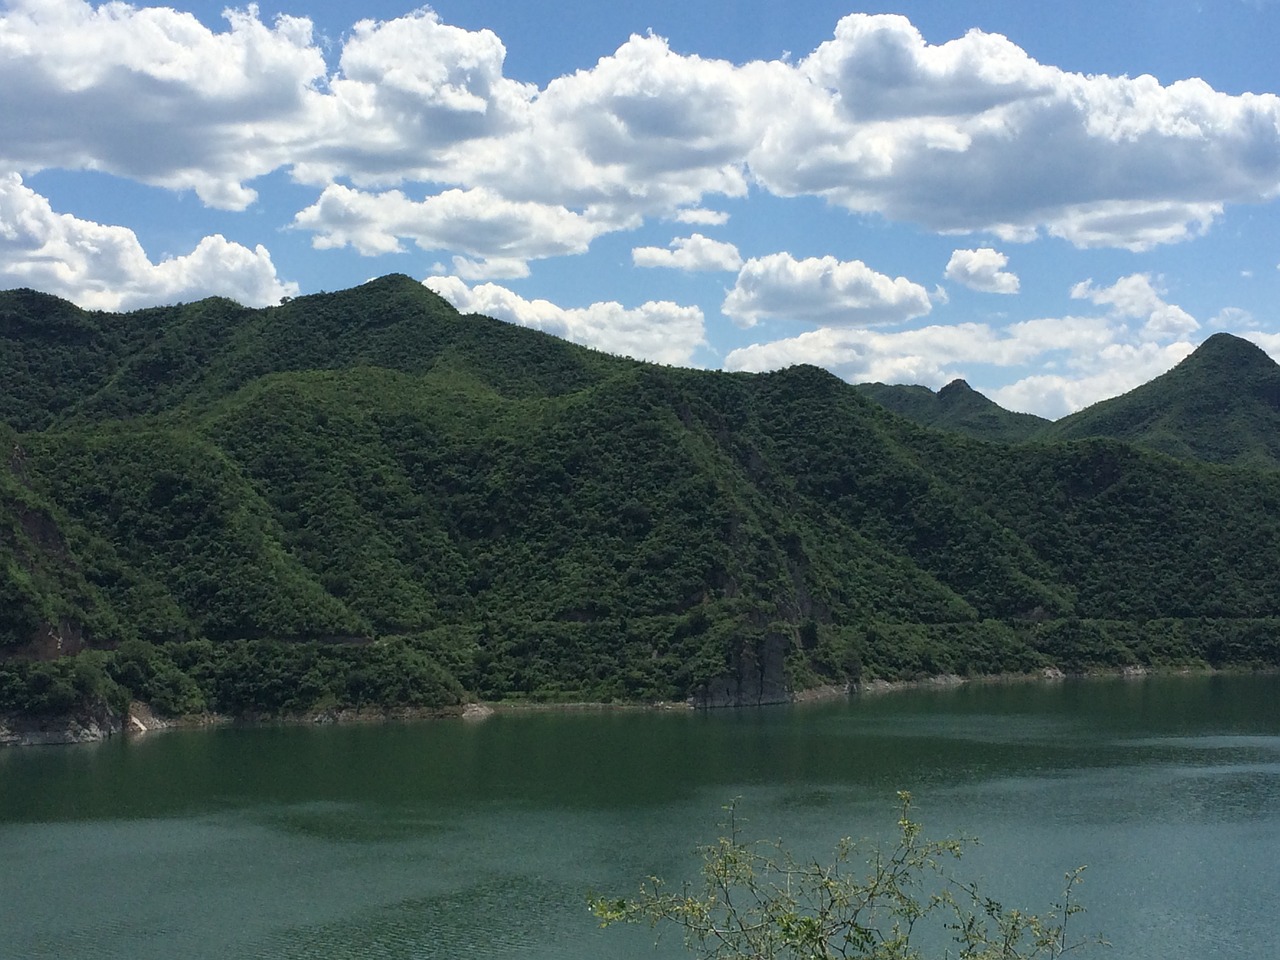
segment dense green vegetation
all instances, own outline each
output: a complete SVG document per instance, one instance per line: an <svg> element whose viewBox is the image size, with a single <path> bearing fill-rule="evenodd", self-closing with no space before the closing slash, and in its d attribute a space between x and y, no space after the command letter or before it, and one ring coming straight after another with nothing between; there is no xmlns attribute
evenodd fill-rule
<svg viewBox="0 0 1280 960"><path fill-rule="evenodd" d="M1050 425L1050 421L1033 415L1009 411L972 389L965 380L955 380L935 392L921 385L888 385L881 383L856 384L856 389L869 399L920 424L985 440L1005 442L1020 442L1032 439Z"/></svg>
<svg viewBox="0 0 1280 960"><path fill-rule="evenodd" d="M1182 463L1111 440L1013 446L949 435L912 424L813 366L756 376L672 369L611 357L484 317L462 316L410 278L390 277L347 291L252 311L219 299L122 315L90 313L27 290L0 295L0 445L0 709L58 713L71 700L143 698L164 712L280 713L377 703L439 707L472 695L487 698L761 701L794 684L1101 666L1280 663L1280 473ZM957 390L963 407L991 413L976 393ZM28 663L88 646L79 660Z"/></svg>
<svg viewBox="0 0 1280 960"><path fill-rule="evenodd" d="M1188 358L1166 374L1119 397L1092 406L1052 424L1039 437L1048 441L1103 436L1126 440L1184 459L1266 468L1280 467L1280 368L1262 349L1247 341L1222 333L1211 336Z"/></svg>
<svg viewBox="0 0 1280 960"><path fill-rule="evenodd" d="M1008 411L969 388L965 381L954 381L935 393L924 386L862 384L856 388L867 397L918 424L979 439L1014 443L1028 441L1055 442L1093 438L1118 439L1180 459L1267 469L1280 468L1280 366L1255 344L1221 332L1210 337L1193 354L1169 372L1121 396L1098 403L1055 422Z"/></svg>

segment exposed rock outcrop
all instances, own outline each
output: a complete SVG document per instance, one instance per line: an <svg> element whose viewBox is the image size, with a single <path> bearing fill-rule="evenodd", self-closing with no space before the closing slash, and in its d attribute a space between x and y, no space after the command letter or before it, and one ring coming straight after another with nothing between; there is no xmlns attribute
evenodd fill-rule
<svg viewBox="0 0 1280 960"><path fill-rule="evenodd" d="M780 633L770 632L755 642L741 641L731 653L728 673L711 681L690 699L691 705L697 708L752 706L787 703L793 699L786 680L785 661L788 639Z"/></svg>
<svg viewBox="0 0 1280 960"><path fill-rule="evenodd" d="M11 715L0 716L0 746L58 745L101 741L122 733L124 728L124 722L120 715L105 707L98 708L67 716L43 718L18 717Z"/></svg>

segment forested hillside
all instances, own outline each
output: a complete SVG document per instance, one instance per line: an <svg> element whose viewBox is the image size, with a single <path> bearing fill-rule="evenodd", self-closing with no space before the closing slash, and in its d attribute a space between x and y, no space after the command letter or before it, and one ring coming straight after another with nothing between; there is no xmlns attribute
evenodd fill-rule
<svg viewBox="0 0 1280 960"><path fill-rule="evenodd" d="M976 391L965 380L955 380L935 392L921 385L889 385L881 383L856 384L856 389L871 400L922 425L979 439L1006 442L1019 442L1032 439L1051 422L1033 415L1006 410Z"/></svg>
<svg viewBox="0 0 1280 960"><path fill-rule="evenodd" d="M1280 368L1259 346L1221 332L1210 337L1189 357L1166 374L1119 397L1098 403L1052 424L1039 435L1042 440L1060 440L1103 435L1126 440L1184 459L1275 469L1280 466Z"/></svg>
<svg viewBox="0 0 1280 960"><path fill-rule="evenodd" d="M1125 394L1098 403L1054 422L1004 409L972 389L963 381L955 381L935 392L918 385L860 384L857 389L879 404L922 425L975 438L1007 442L1076 440L1090 438L1118 439L1181 459L1268 469L1280 468L1280 367L1256 344L1221 332L1212 336L1173 370Z"/></svg>
<svg viewBox="0 0 1280 960"><path fill-rule="evenodd" d="M764 376L672 369L611 357L484 317L462 316L409 277L387 277L355 289L252 311L219 299L122 315L91 313L26 290L0 295L0 443L0 709L56 713L90 701L148 700L162 712L278 713L347 705L445 706L467 697L758 702L782 698L789 687L862 679L1141 664L1280 664L1280 473L1182 463L1111 440L1011 446L937 433L890 413L829 373L804 365Z"/></svg>

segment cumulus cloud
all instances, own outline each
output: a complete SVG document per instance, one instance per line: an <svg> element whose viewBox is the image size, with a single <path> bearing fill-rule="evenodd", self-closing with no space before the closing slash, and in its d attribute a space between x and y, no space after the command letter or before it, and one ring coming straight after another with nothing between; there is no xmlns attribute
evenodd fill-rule
<svg viewBox="0 0 1280 960"><path fill-rule="evenodd" d="M978 357L995 339L990 327L980 324L961 324L949 326L928 326L912 331L883 332L859 328L822 328L782 340L752 345L731 351L725 358L725 368L738 371L763 372L803 363L822 366L852 382L912 383L939 386L958 375L959 365Z"/></svg>
<svg viewBox="0 0 1280 960"><path fill-rule="evenodd" d="M1242 331L1254 329L1259 325L1255 316L1249 311L1242 308L1228 306L1223 308L1209 321L1209 325L1215 328L1233 331Z"/></svg>
<svg viewBox="0 0 1280 960"><path fill-rule="evenodd" d="M527 129L510 140L480 145L467 156L478 178L495 178L537 198L550 188L562 202L596 203L656 214L699 205L706 194L743 196L748 183L743 159L761 124L749 84L741 82L742 69L724 61L675 54L663 37L635 35L592 68L552 80L530 106Z"/></svg>
<svg viewBox="0 0 1280 960"><path fill-rule="evenodd" d="M496 258L477 260L455 255L452 259L455 275L464 280L491 279L517 279L527 277L530 272L527 261L517 258ZM437 272L443 275L446 271L441 267Z"/></svg>
<svg viewBox="0 0 1280 960"><path fill-rule="evenodd" d="M1182 308L1165 302L1162 296L1163 291L1157 289L1149 275L1140 273L1121 278L1109 287L1096 287L1091 280L1082 281L1071 289L1071 298L1086 299L1096 304L1111 307L1117 318L1142 320L1141 334L1144 339L1157 340L1185 336L1199 328L1198 322Z"/></svg>
<svg viewBox="0 0 1280 960"><path fill-rule="evenodd" d="M1114 341L1115 331L1105 318L1072 317L1059 320L1039 319L996 328L982 323L931 325L903 331L880 331L863 328L824 328L787 339L735 349L724 360L727 369L760 372L800 363L809 363L826 367L851 382L911 383L939 387L957 377L967 376L966 367L977 364L1014 367L1047 358L1098 352Z"/></svg>
<svg viewBox="0 0 1280 960"><path fill-rule="evenodd" d="M462 312L481 314L550 333L587 346L639 359L671 364L690 364L695 350L705 344L703 313L695 306L681 306L667 301L647 302L631 310L615 302L596 302L584 308L564 308L544 299L528 300L501 285L486 283L469 286L459 277L428 277L423 283L442 296Z"/></svg>
<svg viewBox="0 0 1280 960"><path fill-rule="evenodd" d="M593 239L613 226L559 206L506 199L490 189L448 190L416 202L398 190L370 193L340 185L329 185L314 204L296 214L293 226L315 232L313 243L319 250L351 246L366 256L402 251L401 238L410 239L423 250L458 250L481 260L465 259L465 268L473 276L508 277L526 275L525 260L584 253ZM485 274L486 264L494 268Z"/></svg>
<svg viewBox="0 0 1280 960"><path fill-rule="evenodd" d="M650 215L707 225L723 215L702 208L708 196L742 197L752 183L781 196L814 195L849 209L945 231L989 231L1009 242L1048 233L1082 247L1115 246L1141 250L1206 231L1227 204L1272 199L1280 189L1280 96L1223 94L1195 79L1163 85L1151 77L1084 76L1039 63L1005 37L976 31L933 45L903 16L854 14L839 21L832 37L801 60L735 63L673 52L661 36L634 36L596 64L537 87L505 76L506 47L492 31L458 29L427 8L386 21L361 20L341 42L331 76L309 20L284 15L264 24L254 6L227 12L227 28L218 32L175 10L68 0L10 0L0 16L0 116L6 117L0 164L16 170L97 169L172 189L193 189L209 205L239 210L254 200L253 180L279 168L321 188L340 181L368 190L432 183L432 189L488 190L508 201L564 208L616 231Z"/></svg>
<svg viewBox="0 0 1280 960"><path fill-rule="evenodd" d="M761 320L781 318L838 326L902 322L928 313L932 306L926 289L902 277L892 278L873 270L861 261L840 261L831 256L798 260L785 252L748 260L740 269L735 285L725 298L721 311L740 325L750 328Z"/></svg>
<svg viewBox="0 0 1280 960"><path fill-rule="evenodd" d="M712 226L723 225L728 222L730 216L727 212L702 208L689 208L676 211L672 219L682 223L694 225L708 225Z"/></svg>
<svg viewBox="0 0 1280 960"><path fill-rule="evenodd" d="M191 253L152 263L132 230L119 226L105 225L54 212L47 199L27 187L17 174L0 174L0 279L63 296L87 308L114 310L221 295L251 306L269 305L298 292L296 285L279 280L269 253L261 244L252 250L217 235L204 237Z"/></svg>
<svg viewBox="0 0 1280 960"><path fill-rule="evenodd" d="M732 271L740 269L743 262L737 247L731 243L719 241L695 233L689 237L672 239L668 249L656 247L637 247L632 250L633 264L639 267L664 267L690 271Z"/></svg>
<svg viewBox="0 0 1280 960"><path fill-rule="evenodd" d="M1275 196L1280 179L1280 99L1272 95L1227 96L1194 79L1163 86L1151 77L1082 76L1039 64L1005 38L976 31L941 45L930 45L905 17L854 14L841 20L833 37L797 66L810 89L793 89L789 109L778 111L768 133L748 157L753 174L772 191L785 195L818 194L850 209L918 223L942 231L991 231L1008 240L1026 240L1042 230L1081 246L1118 246L1138 250L1187 238L1205 229L1227 202L1261 201ZM804 161L796 164L791 144L802 144Z"/></svg>
<svg viewBox="0 0 1280 960"><path fill-rule="evenodd" d="M1250 340L1269 354L1275 360L1280 363L1280 333L1265 333L1258 331L1251 331L1244 334L1244 338Z"/></svg>
<svg viewBox="0 0 1280 960"><path fill-rule="evenodd" d="M291 146L310 131L307 115L319 106L325 63L307 20L281 15L270 28L259 20L256 8L226 11L228 30L216 34L191 15L164 8L135 8L119 2L94 6L82 0L10 0L0 16L0 116L5 116L5 136L0 141L0 162L14 169L36 170L53 167L102 170L165 188L194 190L208 206L243 210L257 195L244 183L289 162Z"/></svg>
<svg viewBox="0 0 1280 960"><path fill-rule="evenodd" d="M328 81L327 95L314 102L305 119L307 134L294 155L294 175L303 181L323 184L344 175L360 186L395 185L406 181L437 180L473 185L455 169L454 149L473 141L515 135L529 126L528 110L537 88L503 76L506 48L491 30L470 31L443 23L434 11L424 8L389 21L361 20L342 44L338 73Z"/></svg>
<svg viewBox="0 0 1280 960"><path fill-rule="evenodd" d="M974 249L958 249L953 252L945 270L945 277L977 291L1002 294L1016 294L1019 290L1019 279L1016 274L1003 269L1008 263L1007 256L989 247Z"/></svg>

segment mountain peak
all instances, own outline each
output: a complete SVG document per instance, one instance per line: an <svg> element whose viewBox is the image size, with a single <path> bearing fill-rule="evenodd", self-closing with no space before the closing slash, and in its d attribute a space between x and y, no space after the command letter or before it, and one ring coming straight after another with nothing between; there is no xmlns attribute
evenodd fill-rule
<svg viewBox="0 0 1280 960"><path fill-rule="evenodd" d="M1274 371L1277 365L1264 350L1252 342L1225 332L1220 332L1209 337L1186 358L1179 366L1197 366L1206 364L1213 368L1236 369L1251 369Z"/></svg>
<svg viewBox="0 0 1280 960"><path fill-rule="evenodd" d="M957 378L940 388L937 394L940 399L944 399L950 397L962 397L977 392L962 378Z"/></svg>
<svg viewBox="0 0 1280 960"><path fill-rule="evenodd" d="M1168 372L1124 394L1095 404L1057 422L1047 435L1059 440L1103 436L1124 440L1185 459L1272 468L1280 464L1280 368L1265 351L1249 341L1223 332L1207 338L1194 352Z"/></svg>

